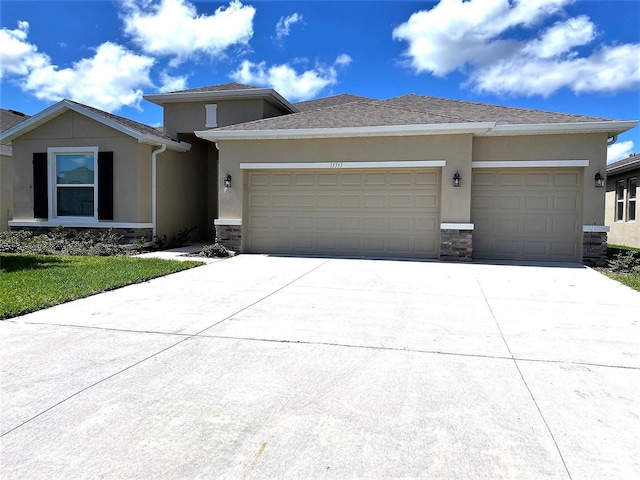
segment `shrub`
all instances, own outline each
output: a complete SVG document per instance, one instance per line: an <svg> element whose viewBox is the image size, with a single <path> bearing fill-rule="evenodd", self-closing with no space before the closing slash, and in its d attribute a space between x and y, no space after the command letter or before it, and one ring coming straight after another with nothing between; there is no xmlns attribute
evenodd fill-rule
<svg viewBox="0 0 640 480"><path fill-rule="evenodd" d="M121 237L110 230L102 233L97 237L89 231L82 231L72 235L67 235L60 226L45 234L34 236L32 232L23 230L4 232L0 232L0 252L5 253L40 254L46 255L55 254L78 256L104 256L125 255L126 249L118 243Z"/></svg>
<svg viewBox="0 0 640 480"><path fill-rule="evenodd" d="M631 251L625 251L617 254L614 259L609 261L609 265L613 272L618 273L640 273L640 259Z"/></svg>
<svg viewBox="0 0 640 480"><path fill-rule="evenodd" d="M202 250L200 254L202 256L211 258L214 257L225 257L229 256L228 250L222 245L218 243L213 244L205 245Z"/></svg>
<svg viewBox="0 0 640 480"><path fill-rule="evenodd" d="M173 238L172 244L176 246L182 246L186 244L189 240L192 232L198 229L195 225L194 227L186 227L180 230Z"/></svg>

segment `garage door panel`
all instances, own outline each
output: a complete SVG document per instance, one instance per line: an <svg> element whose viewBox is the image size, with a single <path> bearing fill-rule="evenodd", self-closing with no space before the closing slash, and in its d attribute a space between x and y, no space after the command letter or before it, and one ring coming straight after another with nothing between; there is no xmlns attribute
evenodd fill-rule
<svg viewBox="0 0 640 480"><path fill-rule="evenodd" d="M432 193L416 193L414 197L415 199L415 207L421 209L429 209L436 210L438 207L438 203L439 195L436 191Z"/></svg>
<svg viewBox="0 0 640 480"><path fill-rule="evenodd" d="M473 245L475 258L488 258L518 260L561 261L577 261L579 257L578 245L581 241L581 171L577 169L487 169L474 171L472 181L472 221L474 225Z"/></svg>
<svg viewBox="0 0 640 480"><path fill-rule="evenodd" d="M406 209L411 208L412 204L412 195L408 193L403 194L389 194L389 207L395 209Z"/></svg>
<svg viewBox="0 0 640 480"><path fill-rule="evenodd" d="M267 172L267 182L261 172L248 172L246 224L248 228L243 233L243 246L248 252L389 256L437 258L439 242L439 170L388 170L376 171L343 171ZM272 176L282 173L276 186ZM275 224L276 218L284 219Z"/></svg>

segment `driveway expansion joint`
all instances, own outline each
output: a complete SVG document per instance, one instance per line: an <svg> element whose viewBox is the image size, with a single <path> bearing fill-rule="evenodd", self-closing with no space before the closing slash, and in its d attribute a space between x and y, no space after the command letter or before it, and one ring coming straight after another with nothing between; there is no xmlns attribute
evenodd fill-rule
<svg viewBox="0 0 640 480"><path fill-rule="evenodd" d="M572 477L562 453L551 428L528 384L509 345L497 319L480 281L476 278L477 283L497 328L514 365L540 416L555 446L569 479L572 479Z"/></svg>

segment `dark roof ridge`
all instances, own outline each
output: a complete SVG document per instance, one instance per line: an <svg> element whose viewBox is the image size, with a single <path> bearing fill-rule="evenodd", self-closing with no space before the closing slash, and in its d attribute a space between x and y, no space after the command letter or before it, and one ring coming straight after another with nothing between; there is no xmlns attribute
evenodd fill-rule
<svg viewBox="0 0 640 480"><path fill-rule="evenodd" d="M234 82L229 82L222 84L218 84L181 90L172 91L164 92L159 92L159 94L191 93L208 92L226 91L235 90L256 89L261 88L256 86Z"/></svg>

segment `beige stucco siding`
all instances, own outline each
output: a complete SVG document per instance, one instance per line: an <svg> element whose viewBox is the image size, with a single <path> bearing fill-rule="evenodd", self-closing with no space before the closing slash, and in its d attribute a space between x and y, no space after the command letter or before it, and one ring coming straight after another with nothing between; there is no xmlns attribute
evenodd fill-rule
<svg viewBox="0 0 640 480"><path fill-rule="evenodd" d="M206 105L211 104L217 105L217 126L221 127L279 115L283 113L260 98L250 100L241 100L223 101L225 100L176 103L169 103L164 106L164 125L169 135L174 137L179 133L192 133L196 131L207 129L206 124Z"/></svg>
<svg viewBox="0 0 640 480"><path fill-rule="evenodd" d="M226 141L218 142L220 153L220 177L230 173L234 180L231 188L220 188L219 218L242 218L243 181L238 181L243 178L243 173L240 169L240 163L271 163L294 162L313 163L326 162L446 160L446 166L442 169L441 222L468 222L470 218L470 192L472 135L443 135L441 136L416 136L379 138L371 137L336 139ZM453 188L450 180L457 168L463 177L463 188Z"/></svg>
<svg viewBox="0 0 640 480"><path fill-rule="evenodd" d="M594 176L599 169L603 175L606 169L606 146L607 134L593 134L517 136L509 137L478 137L473 140L473 161L542 160L588 160L590 166L583 168L582 192L583 212L583 223L589 225L604 225L604 212L605 206L604 189L594 187Z"/></svg>
<svg viewBox="0 0 640 480"><path fill-rule="evenodd" d="M13 205L13 170L12 157L7 155L0 155L0 231L6 231L8 228L7 222L12 219Z"/></svg>
<svg viewBox="0 0 640 480"><path fill-rule="evenodd" d="M628 221L628 189L628 179L634 177L640 179L640 168L633 170L618 174L608 175L607 179L606 206L606 225L610 227L608 238L609 244L629 246L640 248L640 220ZM616 184L618 180L625 180L624 218L621 222L616 220ZM638 214L636 204L636 216Z"/></svg>
<svg viewBox="0 0 640 480"><path fill-rule="evenodd" d="M181 230L185 228L198 227L191 235L191 239L202 239L207 232L206 206L207 202L207 165L206 152L190 152L192 155L168 150L157 156L157 232L158 236L167 235L168 241Z"/></svg>
<svg viewBox="0 0 640 480"><path fill-rule="evenodd" d="M47 147L66 147L87 146L98 147L99 151L110 151L114 153L114 222L141 223L151 222L150 187L150 157L153 146L139 144L135 139L72 111L68 111L20 137L13 142L14 168L14 220L33 220L33 152L47 152Z"/></svg>

